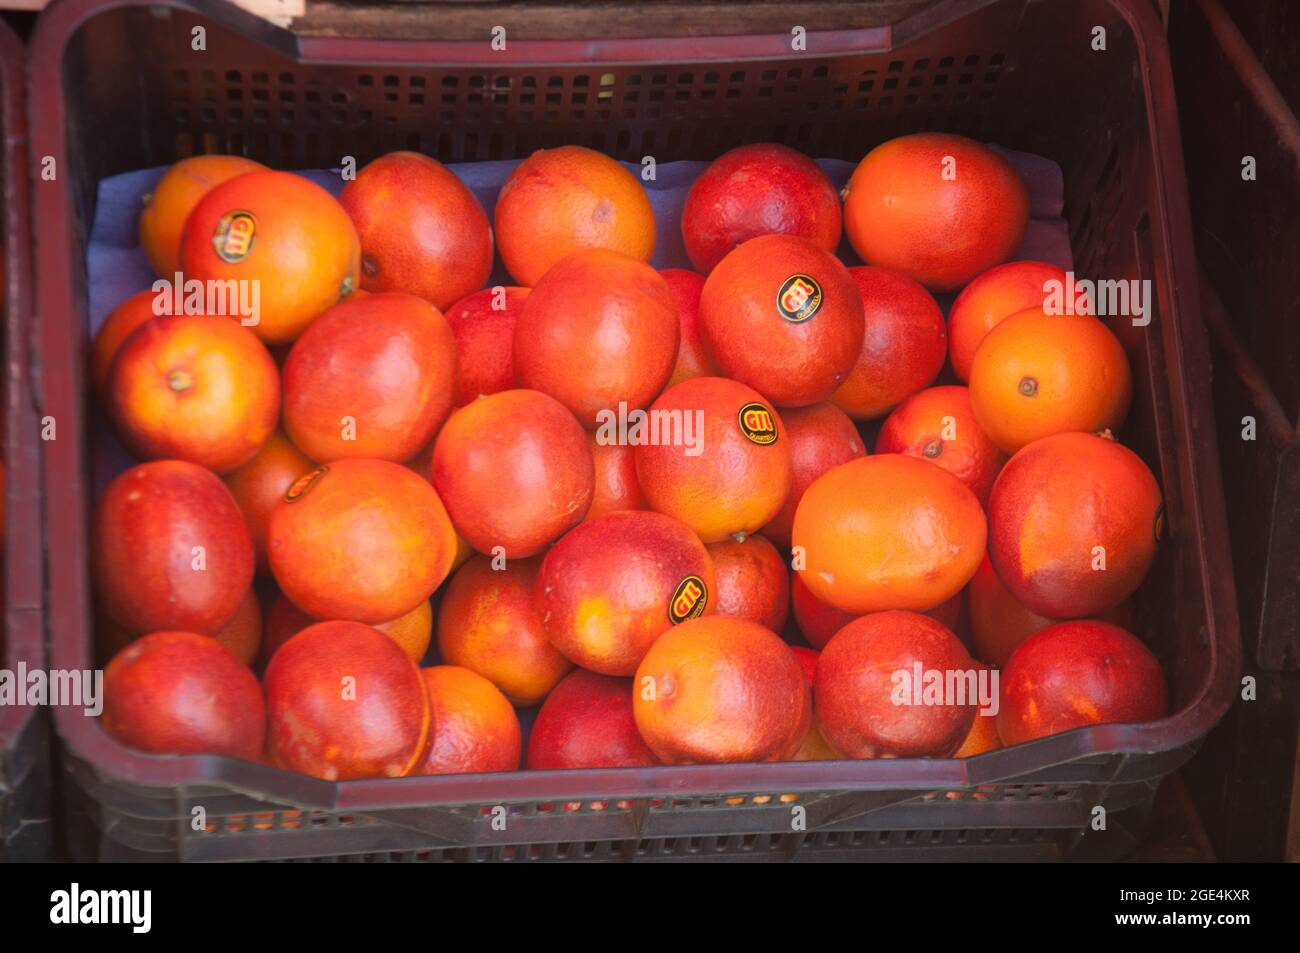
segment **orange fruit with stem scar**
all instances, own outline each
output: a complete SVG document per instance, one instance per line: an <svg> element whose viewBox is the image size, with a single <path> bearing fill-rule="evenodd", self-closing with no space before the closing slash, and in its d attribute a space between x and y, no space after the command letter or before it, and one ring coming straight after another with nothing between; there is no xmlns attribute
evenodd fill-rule
<svg viewBox="0 0 1300 953"><path fill-rule="evenodd" d="M656 229L654 213L645 190L635 176L614 159L584 147L571 145L536 151L516 168L502 188L495 209L495 230L498 249L506 267L518 283L532 288L556 262L574 252L589 249L607 249L647 263L655 248Z"/></svg>
<svg viewBox="0 0 1300 953"><path fill-rule="evenodd" d="M237 287L250 304L257 292L254 332L268 345L293 342L316 317L360 287L360 242L346 211L326 190L305 178L288 172L262 171L238 176L213 187L197 204L187 220L181 240L181 265L186 278L206 282L241 282Z"/></svg>
<svg viewBox="0 0 1300 953"><path fill-rule="evenodd" d="M789 646L770 630L750 620L713 615L692 620L670 630L655 642L636 671L633 700L635 720L648 747L666 764L788 760L797 753L812 724L811 695L802 667Z"/></svg>
<svg viewBox="0 0 1300 953"><path fill-rule="evenodd" d="M1003 319L984 338L975 353L970 373L970 399L976 420L995 445L1012 454L1030 442L1056 433L1117 431L1125 420L1131 399L1131 374L1127 356L1118 339L1099 318L1080 314L1048 315L1040 307L1022 311Z"/></svg>
<svg viewBox="0 0 1300 953"><path fill-rule="evenodd" d="M123 342L113 361L108 384L110 414L122 439L139 459L181 458L223 474L248 462L275 431L280 411L280 376L266 347L247 329L227 319L191 315L159 316L143 323Z"/></svg>

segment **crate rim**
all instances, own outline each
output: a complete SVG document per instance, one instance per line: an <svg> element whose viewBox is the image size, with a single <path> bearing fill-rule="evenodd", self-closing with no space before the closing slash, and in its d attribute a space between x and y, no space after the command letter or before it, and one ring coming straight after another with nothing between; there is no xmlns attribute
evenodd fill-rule
<svg viewBox="0 0 1300 953"><path fill-rule="evenodd" d="M0 21L0 94L3 98L3 155L5 202L3 225L5 260L4 328L6 345L5 420L5 511L6 515L4 587L7 658L0 656L0 667L19 660L32 668L44 668L45 646L42 625L42 569L40 509L39 449L35 442L32 384L28 377L34 321L30 238L32 234L28 171L28 130L25 83L25 53L20 39L6 23ZM0 706L0 751L9 748L37 714L33 705Z"/></svg>
<svg viewBox="0 0 1300 953"><path fill-rule="evenodd" d="M1208 374L1188 371L1208 368L1208 351L1195 292L1195 261L1168 51L1156 12L1140 0L1105 0L1131 29L1142 73L1154 169L1152 227L1169 252L1163 271L1171 302L1166 319L1185 372L1177 381L1185 405L1193 409L1177 435L1215 465L1190 469L1186 510L1203 529L1200 574L1207 606L1208 671L1193 698L1180 710L1155 723L1094 725L968 759L898 759L517 772L329 782L219 756L146 754L126 749L76 709L57 708L54 722L66 746L102 773L148 788L222 784L266 800L285 800L307 808L360 811L415 806L632 797L691 798L721 793L894 789L924 791L1016 782L1018 777L1089 757L1122 763L1124 755L1173 751L1192 746L1217 723L1233 700L1241 659L1232 579L1212 572L1205 552L1227 553L1227 530L1213 434L1199 433L1193 421L1209 418ZM299 62L372 63L396 41L299 37L220 0L55 0L40 17L31 44L30 114L47 117L32 133L32 155L67 160L60 65L72 35L94 15L123 7L165 7L211 18ZM89 615L80 397L73 373L41 375L43 413L56 406L73 416L70 436L46 446L46 492L78 504L50 508L51 548L75 569L80 584L51 579L52 658L70 668L84 668ZM39 247L40 358L68 370L79 361L70 254L71 194L66 180L37 190L36 208L53 232L53 240ZM667 62L700 38L511 41L513 56L490 61L505 67L562 65L553 57L581 55L579 65ZM999 0L943 0L879 35L901 44ZM775 59L769 51L778 40L789 57L787 35L707 37L716 60L735 61L746 54ZM474 65L463 57L470 41L418 40L405 43L422 65ZM851 35L840 54L885 51L854 46L864 31L842 31ZM1040 756L1029 772L1023 766L1028 751ZM56 585L66 598L52 597ZM253 780L266 784L248 791Z"/></svg>

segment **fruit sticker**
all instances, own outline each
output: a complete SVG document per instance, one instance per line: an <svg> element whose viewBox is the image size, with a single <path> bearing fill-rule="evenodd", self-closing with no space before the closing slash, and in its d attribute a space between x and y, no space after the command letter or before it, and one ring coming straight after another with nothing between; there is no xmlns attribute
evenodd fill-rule
<svg viewBox="0 0 1300 953"><path fill-rule="evenodd" d="M750 402L741 407L738 416L738 421L741 432L753 443L761 445L769 445L775 442L778 436L774 414L770 409L760 402Z"/></svg>
<svg viewBox="0 0 1300 953"><path fill-rule="evenodd" d="M233 264L242 261L252 249L256 231L256 220L250 212L240 210L227 213L218 221L213 238L213 245L217 255L224 262Z"/></svg>
<svg viewBox="0 0 1300 953"><path fill-rule="evenodd" d="M669 604L668 614L671 623L675 625L700 616L706 607L708 596L707 588L702 578L696 575L687 575L678 585Z"/></svg>
<svg viewBox="0 0 1300 953"><path fill-rule="evenodd" d="M813 317L823 304L823 292L819 283L807 274L795 274L786 279L781 285L777 294L777 309L783 318L792 323L802 323Z"/></svg>
<svg viewBox="0 0 1300 953"><path fill-rule="evenodd" d="M327 466L322 465L301 476L289 487L284 496L284 502L289 503L295 502L307 493L314 485L328 470Z"/></svg>

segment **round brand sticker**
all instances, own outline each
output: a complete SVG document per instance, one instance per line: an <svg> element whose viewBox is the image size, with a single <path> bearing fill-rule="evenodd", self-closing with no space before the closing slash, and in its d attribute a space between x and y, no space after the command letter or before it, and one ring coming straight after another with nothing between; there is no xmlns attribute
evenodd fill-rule
<svg viewBox="0 0 1300 953"><path fill-rule="evenodd" d="M707 588L702 578L696 575L689 575L682 580L676 588L669 604L668 614L671 623L675 625L701 615L706 607L708 596Z"/></svg>
<svg viewBox="0 0 1300 953"><path fill-rule="evenodd" d="M778 435L774 413L761 402L750 402L741 407L738 416L739 427L744 436L752 442L761 445L769 445L776 441Z"/></svg>
<svg viewBox="0 0 1300 953"><path fill-rule="evenodd" d="M233 264L243 260L250 252L253 246L256 230L256 221L252 213L245 211L232 211L223 216L217 225L212 241L216 253L222 261Z"/></svg>
<svg viewBox="0 0 1300 953"><path fill-rule="evenodd" d="M315 484L328 470L327 466L322 465L312 470L300 477L289 487L284 496L284 502L293 503L308 493Z"/></svg>
<svg viewBox="0 0 1300 953"><path fill-rule="evenodd" d="M785 320L794 323L802 323L812 318L820 308L823 302L823 292L819 283L807 274L795 274L786 279L778 290L776 303L778 311Z"/></svg>

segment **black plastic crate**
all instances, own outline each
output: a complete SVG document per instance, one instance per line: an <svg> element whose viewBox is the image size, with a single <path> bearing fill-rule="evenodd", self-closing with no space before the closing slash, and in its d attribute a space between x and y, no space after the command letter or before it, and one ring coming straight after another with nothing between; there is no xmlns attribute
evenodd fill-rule
<svg viewBox="0 0 1300 953"><path fill-rule="evenodd" d="M28 672L45 668L44 635L42 629L42 566L39 489L39 450L32 387L27 371L30 358L29 339L32 332L31 230L27 152L27 128L23 45L7 24L0 22L0 121L5 137L0 149L0 191L3 195L4 298L3 302L4 482L3 598L4 634L0 665L17 676L24 666ZM30 705L0 706L0 861L28 861L48 858L50 843L49 712Z"/></svg>
<svg viewBox="0 0 1300 953"><path fill-rule="evenodd" d="M716 37L520 40L498 55L484 42L294 36L222 3L107 4L90 0L55 0L37 27L32 109L47 118L35 135L34 154L55 156L68 176L37 194L37 211L55 236L40 248L42 412L59 414L72 438L45 446L51 571L52 654L56 664L81 665L91 654L86 524L90 475L82 400L87 327L84 252L100 178L202 152L235 152L284 169L330 167L353 155L360 164L393 149L418 149L447 162L523 157L538 147L577 142L625 160L709 159L742 142L779 141L816 156L855 160L884 138L921 129L953 131L1048 157L1062 166L1075 269L1081 276L1150 278L1157 298L1149 327L1116 326L1134 368L1135 400L1123 437L1152 467L1164 487L1168 537L1135 604L1138 630L1161 659L1170 680L1174 714L1155 724L1094 726L968 759L849 761L507 773L331 783L224 758L150 756L124 749L78 712L58 711L76 852L85 857L213 860L342 859L378 860L772 858L978 859L1107 858L1123 855L1139 838L1158 780L1184 762L1235 697L1239 645L1179 140L1163 28L1144 0L944 0L891 27L809 33L807 52L792 51L789 34L743 35L743 19L718 24ZM207 51L196 59L188 45L195 24L206 28ZM1089 825L1098 805L1108 812L1104 832ZM1091 49L1099 25L1108 33L1105 53Z"/></svg>

